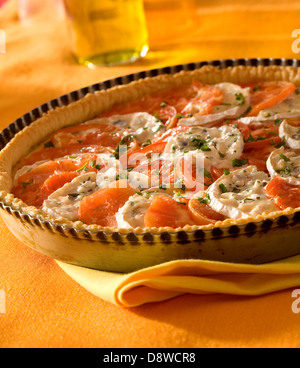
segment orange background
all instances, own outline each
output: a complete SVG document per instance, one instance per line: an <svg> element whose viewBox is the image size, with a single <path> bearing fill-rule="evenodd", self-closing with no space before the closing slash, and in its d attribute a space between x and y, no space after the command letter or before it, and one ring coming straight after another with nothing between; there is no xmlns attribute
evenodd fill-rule
<svg viewBox="0 0 300 368"><path fill-rule="evenodd" d="M6 293L6 313L0 314L0 347L70 347L137 348L230 347L300 347L300 315L292 314L292 289L260 297L214 296L185 295L165 302L150 304L130 309L120 308L93 296L77 284L62 271L54 261L29 249L14 238L0 220L0 288ZM63 23L54 20L46 22L36 19L25 25L18 21L14 0L10 0L9 4L0 10L0 28L7 32L7 54L0 54L0 128L3 128L21 115L44 102L75 89L110 78L142 70L173 64L212 59L239 57L299 57L291 51L293 29L299 28L300 10L300 1L252 1L251 5L238 1L204 1L145 0L150 36L150 52L147 58L134 64L127 66L90 70L77 65L70 53L68 37ZM176 10L170 11L170 4L177 4Z"/></svg>

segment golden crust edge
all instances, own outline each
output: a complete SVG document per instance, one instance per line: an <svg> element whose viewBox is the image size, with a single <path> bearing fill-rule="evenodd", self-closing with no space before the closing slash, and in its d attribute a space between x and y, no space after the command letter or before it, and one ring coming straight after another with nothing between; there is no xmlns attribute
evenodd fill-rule
<svg viewBox="0 0 300 368"><path fill-rule="evenodd" d="M200 226L186 226L182 228L151 228L123 229L108 227L102 227L98 225L87 225L80 222L72 222L51 217L35 207L29 206L19 199L14 197L10 191L12 187L12 170L22 156L27 154L42 141L46 140L53 132L66 126L75 125L94 118L117 104L133 101L144 95L175 86L190 82L197 79L206 84L216 84L222 82L243 83L255 81L264 81L281 80L293 82L300 87L300 68L277 66L266 66L253 67L239 66L222 69L211 66L205 66L193 71L182 71L174 75L165 74L138 80L126 85L113 87L108 90L99 91L94 94L88 94L83 98L66 106L60 107L47 113L17 134L0 153L0 200L5 205L20 213L54 225L66 228L73 228L80 231L103 232L109 233L118 232L122 234L135 233L136 235L150 233L154 235L164 232L177 233L181 231L192 232L198 230L208 231L217 228L228 228L234 226L241 226L251 223L258 223L268 220L273 220L283 216L288 216L292 215L300 210L290 208L283 211L277 211L273 213L252 218L236 220L230 219L215 224Z"/></svg>

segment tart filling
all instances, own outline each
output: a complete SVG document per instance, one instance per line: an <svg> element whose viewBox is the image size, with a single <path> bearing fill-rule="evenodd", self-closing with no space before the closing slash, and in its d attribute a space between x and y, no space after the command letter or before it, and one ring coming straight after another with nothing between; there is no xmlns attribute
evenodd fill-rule
<svg viewBox="0 0 300 368"><path fill-rule="evenodd" d="M21 159L15 170L12 194L28 206L34 207L51 218L61 221L80 222L84 225L93 225L123 229L154 228L181 228L187 226L203 226L227 220L251 219L300 207L300 158L300 105L299 94L294 83L280 81L244 83L240 84L226 82L206 84L196 79L185 83L143 95L132 102L120 103L90 120L57 130L33 152Z"/></svg>

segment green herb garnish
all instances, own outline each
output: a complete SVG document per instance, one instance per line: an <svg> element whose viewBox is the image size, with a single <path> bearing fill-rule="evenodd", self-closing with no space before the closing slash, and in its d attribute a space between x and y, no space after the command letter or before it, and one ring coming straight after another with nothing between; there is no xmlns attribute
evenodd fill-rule
<svg viewBox="0 0 300 368"><path fill-rule="evenodd" d="M245 104L245 96L241 93L236 93L235 96L237 101L239 101L239 104L238 105L240 106Z"/></svg>
<svg viewBox="0 0 300 368"><path fill-rule="evenodd" d="M85 171L89 170L88 169L87 165L88 167L88 161L84 166L77 170L77 172L80 172L84 170Z"/></svg>
<svg viewBox="0 0 300 368"><path fill-rule="evenodd" d="M151 140L149 138L143 145L142 143L142 147L146 147L152 144Z"/></svg>
<svg viewBox="0 0 300 368"><path fill-rule="evenodd" d="M223 194L228 192L228 191L227 187L223 184L220 184L219 187L220 190Z"/></svg>
<svg viewBox="0 0 300 368"><path fill-rule="evenodd" d="M205 198L200 198L199 196L198 201L202 204L208 205L210 203L211 199L209 194L206 194Z"/></svg>
<svg viewBox="0 0 300 368"><path fill-rule="evenodd" d="M232 162L232 166L235 167L241 167L247 164L248 164L248 159L234 159Z"/></svg>
<svg viewBox="0 0 300 368"><path fill-rule="evenodd" d="M286 156L282 154L280 154L280 158L286 162L290 162L290 159Z"/></svg>
<svg viewBox="0 0 300 368"><path fill-rule="evenodd" d="M246 139L246 143L251 143L255 141L255 140L251 133L250 134L247 140Z"/></svg>

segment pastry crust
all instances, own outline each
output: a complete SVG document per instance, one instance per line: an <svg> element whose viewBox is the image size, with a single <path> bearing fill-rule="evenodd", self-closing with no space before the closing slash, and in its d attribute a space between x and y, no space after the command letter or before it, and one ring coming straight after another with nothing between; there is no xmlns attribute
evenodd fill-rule
<svg viewBox="0 0 300 368"><path fill-rule="evenodd" d="M187 226L183 228L147 228L131 230L125 230L114 228L106 228L96 225L86 225L81 222L70 222L52 218L37 208L26 205L23 201L14 197L11 193L13 182L12 178L14 169L20 159L34 150L42 141L46 141L49 136L54 132L65 127L82 123L111 109L114 105L134 101L143 96L152 93L168 88L190 83L194 80L198 80L205 84L215 84L223 82L242 83L256 81L292 81L296 86L300 86L300 69L292 67L272 66L247 67L243 66L230 67L225 69L211 66L205 66L194 71L183 71L174 75L165 74L136 81L127 85L117 86L107 90L89 94L83 98L66 106L60 107L50 111L17 134L0 153L0 201L6 206L21 213L55 225L59 225L65 228L73 228L79 230L114 232L118 231L122 234L130 233L143 234L147 233L156 234L163 232L175 233L180 231L211 230L215 228L226 228L234 225L241 226L251 222L261 222L267 219L275 219L283 215L287 216L299 211L294 209L290 209L252 218L236 220L228 219L213 225L199 226Z"/></svg>

